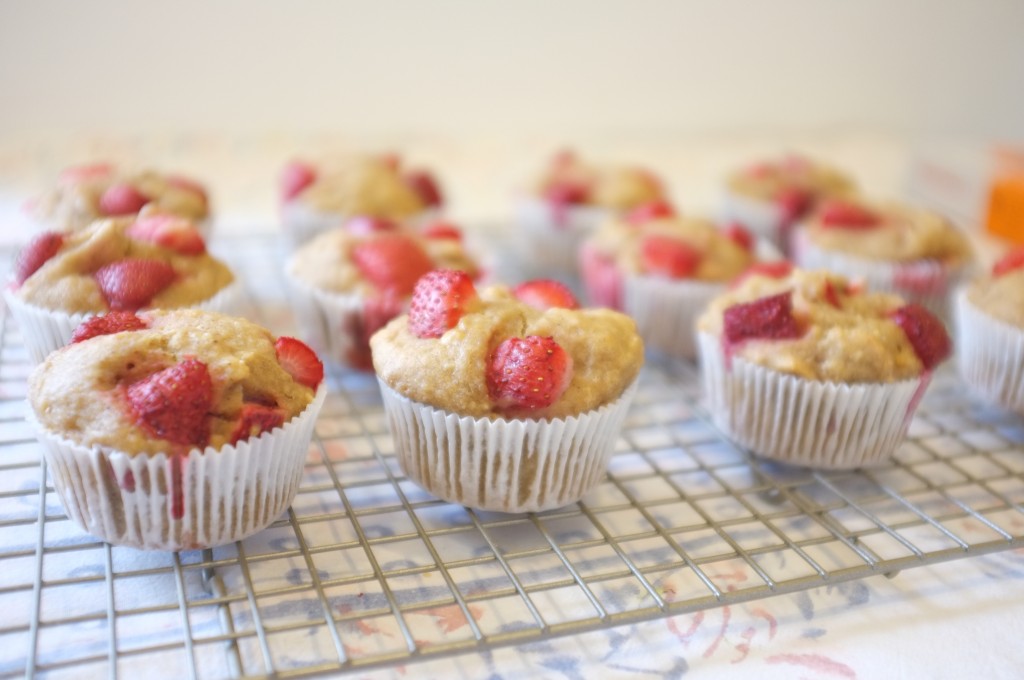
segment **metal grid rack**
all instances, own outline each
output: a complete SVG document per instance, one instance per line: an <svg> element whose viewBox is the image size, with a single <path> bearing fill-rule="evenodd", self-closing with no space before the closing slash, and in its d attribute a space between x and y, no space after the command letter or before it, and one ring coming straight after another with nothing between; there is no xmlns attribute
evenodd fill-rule
<svg viewBox="0 0 1024 680"><path fill-rule="evenodd" d="M373 378L331 369L331 392L318 423L299 493L289 511L266 530L240 543L204 551L159 554L109 546L85 535L64 516L23 415L28 361L17 329L4 312L0 320L0 657L0 676L133 676L154 668L194 678L295 675L378 667L602 628L781 594L1024 545L1024 421L970 400L950 370L938 374L895 460L885 467L853 472L813 472L760 461L733 447L707 423L693 366L665 361L647 366L606 480L580 503L553 511L523 516L478 512L434 499L404 477L396 462ZM279 277L281 258L272 239L250 239L223 249L236 270L256 274L247 280L260 322L282 333L290 320Z"/></svg>

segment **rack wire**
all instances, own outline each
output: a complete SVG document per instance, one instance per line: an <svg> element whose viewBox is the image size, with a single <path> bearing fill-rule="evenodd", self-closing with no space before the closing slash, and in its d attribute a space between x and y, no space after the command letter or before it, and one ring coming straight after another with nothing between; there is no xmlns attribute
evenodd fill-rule
<svg viewBox="0 0 1024 680"><path fill-rule="evenodd" d="M1024 421L970 399L950 368L939 372L892 464L862 471L818 472L761 461L734 447L709 424L692 364L658 360L647 365L605 481L578 504L540 514L512 515L475 511L434 499L406 478L397 465L375 382L370 376L329 368L330 392L309 451L300 490L290 510L267 529L239 543L208 550L165 554L113 547L84 534L66 517L47 478L39 449L24 419L26 380L31 368L18 331L5 312L0 319L0 644L0 676L131 676L154 669L195 678L308 675L389 666L653 619L1024 546ZM291 320L280 277L282 254L270 237L221 244L220 254L247 277L253 315L277 332L287 332Z"/></svg>

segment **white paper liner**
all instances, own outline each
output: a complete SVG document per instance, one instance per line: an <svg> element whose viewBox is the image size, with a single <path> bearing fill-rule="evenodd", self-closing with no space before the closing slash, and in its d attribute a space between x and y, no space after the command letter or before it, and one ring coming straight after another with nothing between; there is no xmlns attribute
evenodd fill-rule
<svg viewBox="0 0 1024 680"><path fill-rule="evenodd" d="M512 513L542 511L576 502L601 481L636 388L635 380L616 401L578 416L548 420L499 419L475 418L459 415L410 400L378 379L399 463L404 473L427 491L442 499L479 509Z"/></svg>
<svg viewBox="0 0 1024 680"><path fill-rule="evenodd" d="M930 380L930 373L918 378L891 383L846 384L803 379L768 369L734 356L729 367L719 337L700 331L698 337L705 399L716 426L739 445L758 455L791 464L818 468L849 469L880 463L889 458L903 439L914 412Z"/></svg>
<svg viewBox="0 0 1024 680"><path fill-rule="evenodd" d="M282 426L252 439L219 448L194 449L176 462L165 453L132 455L82 446L44 428L30 411L28 418L41 442L53 484L69 517L86 532L109 543L139 548L176 551L212 547L237 541L268 526L291 504L299 485L315 422L328 390L321 384L314 398L304 411ZM178 513L174 511L176 478L181 490Z"/></svg>
<svg viewBox="0 0 1024 680"><path fill-rule="evenodd" d="M959 371L964 381L986 398L1008 409L1024 413L1024 330L991 316L974 305L968 298L965 289L959 289L954 297L956 314L957 352Z"/></svg>
<svg viewBox="0 0 1024 680"><path fill-rule="evenodd" d="M624 311L636 321L639 332L646 346L656 349L671 356L692 359L697 355L695 321L712 299L726 290L728 284L685 280L670 280L649 276L626 275L624 289Z"/></svg>
<svg viewBox="0 0 1024 680"><path fill-rule="evenodd" d="M576 274L578 267L578 252L582 241L614 213L606 209L592 206L568 206L563 209L557 208L547 201L531 197L519 197L514 206L519 246L522 250L520 259L530 274Z"/></svg>
<svg viewBox="0 0 1024 680"><path fill-rule="evenodd" d="M724 224L738 222L756 236L766 240L782 252L789 252L788 231L785 227L785 220L782 210L775 204L770 201L752 198L726 189L720 194L717 223Z"/></svg>
<svg viewBox="0 0 1024 680"><path fill-rule="evenodd" d="M5 301L20 329L31 361L35 364L41 363L50 353L66 345L77 327L85 320L97 315L95 312L79 313L69 313L58 310L49 310L22 301L11 288L7 287L3 292ZM235 313L241 308L244 298L244 288L238 278L223 288L211 298L190 307L208 311L230 314Z"/></svg>

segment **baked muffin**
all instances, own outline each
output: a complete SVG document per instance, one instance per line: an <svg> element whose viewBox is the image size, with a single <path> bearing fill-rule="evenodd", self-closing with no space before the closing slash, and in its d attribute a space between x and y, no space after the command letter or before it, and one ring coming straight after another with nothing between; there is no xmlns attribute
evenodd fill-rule
<svg viewBox="0 0 1024 680"><path fill-rule="evenodd" d="M4 291L4 296L22 331L31 359L38 363L50 352L64 345L76 327L87 317L113 310L196 307L229 312L238 303L240 288L229 268L207 252L205 242L192 222L163 214L142 217L112 218L97 221L88 227L71 233L44 232L36 236L18 255L10 284Z"/></svg>
<svg viewBox="0 0 1024 680"><path fill-rule="evenodd" d="M409 477L437 497L476 508L507 512L539 511L576 502L602 479L643 362L643 346L632 319L608 309L575 309L551 304L573 304L547 282L525 284L513 290L498 285L477 291L466 274L450 270L436 270L418 280L408 314L397 317L371 337L373 358L400 464Z"/></svg>
<svg viewBox="0 0 1024 680"><path fill-rule="evenodd" d="M434 268L450 268L467 272L475 280L482 272L459 240L452 235L453 225L446 223L444 231L429 229L419 230L387 220L360 217L353 220L373 228L338 227L319 235L299 248L287 261L286 272L302 337L327 357L343 365L360 370L372 370L369 341L374 332L405 310L417 279Z"/></svg>
<svg viewBox="0 0 1024 680"><path fill-rule="evenodd" d="M696 355L694 324L697 316L711 298L724 291L728 283L748 268L755 261L753 236L741 227L733 226L721 230L711 221L699 218L679 217L664 204L640 207L626 217L609 220L585 240L580 250L580 267L583 284L591 303L623 311L635 319L645 345L674 356L693 359Z"/></svg>
<svg viewBox="0 0 1024 680"><path fill-rule="evenodd" d="M974 390L988 400L1016 412L1024 413L1024 246L1012 250L995 263L989 275L980 278L958 290L955 297L958 366L962 377Z"/></svg>
<svg viewBox="0 0 1024 680"><path fill-rule="evenodd" d="M537 274L562 276L576 274L578 250L582 240L608 218L623 214L642 205L667 200L660 180L649 170L635 166L619 165L596 166L582 160L574 152L564 151L555 155L541 174L516 201L515 216L524 265Z"/></svg>
<svg viewBox="0 0 1024 680"><path fill-rule="evenodd" d="M788 255L790 245L790 231L821 199L831 197L848 198L856 196L858 191L855 182L844 172L800 154L787 154L775 159L758 162L731 173L726 179L721 204L719 219L724 223L738 222Z"/></svg>
<svg viewBox="0 0 1024 680"><path fill-rule="evenodd" d="M698 321L698 339L707 405L717 426L734 441L758 455L793 464L827 468L854 468L886 460L900 443L936 366L951 353L951 342L942 323L924 307L887 293L871 293L837 274L797 270L776 276L758 273L745 277L736 287L712 301Z"/></svg>
<svg viewBox="0 0 1024 680"><path fill-rule="evenodd" d="M822 202L794 232L793 257L801 267L826 269L851 277L863 277L872 289L896 293L908 300L922 304L943 317L947 317L948 299L953 289L966 273L973 258L969 241L964 233L947 219L931 211L894 202L880 203L863 199L849 200L829 199Z"/></svg>
<svg viewBox="0 0 1024 680"><path fill-rule="evenodd" d="M399 157L392 155L367 155L347 158L336 158L318 163L295 160L286 165L279 179L282 221L286 237L293 246L301 245L319 233L337 227L352 217L382 218L393 221L405 221L432 215L443 205L443 193L434 175L427 170L401 167Z"/></svg>
<svg viewBox="0 0 1024 680"><path fill-rule="evenodd" d="M87 532L111 543L149 549L176 550L204 548L236 541L269 525L283 512L296 494L316 416L324 399L323 366L312 350L293 338L273 338L268 331L246 320L198 310L156 310L136 313L125 310L91 318L76 330L74 342L48 356L29 376L30 417L42 444L54 485L69 516Z"/></svg>
<svg viewBox="0 0 1024 680"><path fill-rule="evenodd" d="M98 219L146 214L165 214L184 218L192 222L204 234L208 233L210 209L207 191L199 181L183 175L164 173L151 169L133 171L120 169L106 162L66 168L60 175L55 187L28 203L29 216L48 230L65 232L83 229Z"/></svg>

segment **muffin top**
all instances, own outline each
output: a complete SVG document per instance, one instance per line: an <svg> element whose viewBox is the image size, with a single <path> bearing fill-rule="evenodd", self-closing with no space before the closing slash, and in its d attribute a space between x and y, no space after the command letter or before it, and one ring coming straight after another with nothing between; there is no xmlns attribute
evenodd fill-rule
<svg viewBox="0 0 1024 680"><path fill-rule="evenodd" d="M187 451L191 448L232 444L284 424L307 407L323 377L322 365L312 350L293 338L275 338L266 330L244 319L196 310L156 310L145 312L116 312L91 318L80 326L70 344L50 355L29 377L29 400L37 418L47 429L84 446L124 451L129 454Z"/></svg>
<svg viewBox="0 0 1024 680"><path fill-rule="evenodd" d="M846 174L839 170L798 154L789 154L777 159L760 162L741 169L728 176L726 183L732 192L752 198L767 201L793 200L798 197L810 202L821 196L854 196L857 192L856 184Z"/></svg>
<svg viewBox="0 0 1024 680"><path fill-rule="evenodd" d="M1024 327L1024 245L1010 251L994 264L989 275L977 279L968 286L966 293L969 300L976 306L995 318L1018 327Z"/></svg>
<svg viewBox="0 0 1024 680"><path fill-rule="evenodd" d="M58 231L72 231L84 228L97 219L138 214L144 210L174 215L198 222L209 215L208 196L203 186L198 181L182 175L161 173L151 169L132 171L121 170L110 164L97 163L67 168L62 172L55 187L31 202L30 216Z"/></svg>
<svg viewBox="0 0 1024 680"><path fill-rule="evenodd" d="M583 161L572 151L563 151L554 156L530 191L537 196L557 206L586 205L620 211L665 198L664 191L658 178L649 170L635 166L617 165L597 166Z"/></svg>
<svg viewBox="0 0 1024 680"><path fill-rule="evenodd" d="M643 363L643 346L632 318L607 309L577 309L567 290L550 281L529 282L512 289L496 285L477 292L464 273L438 269L418 281L409 313L395 318L371 338L374 366L379 377L390 387L411 400L466 416L543 419L579 415L615 401L636 378Z"/></svg>
<svg viewBox="0 0 1024 680"><path fill-rule="evenodd" d="M949 355L952 345L942 323L921 305L904 303L898 296L882 293L868 293L860 284L828 272L779 269L773 272L750 272L732 289L713 300L698 321L698 330L721 337L725 353L773 370L812 380L855 383L883 383L913 378L932 368Z"/></svg>
<svg viewBox="0 0 1024 680"><path fill-rule="evenodd" d="M233 281L234 277L227 266L207 253L204 240L191 222L168 214L98 220L85 229L69 233L46 232L37 236L19 253L14 272L15 294L25 302L47 309L69 313L99 313L109 310L131 310L143 308L174 308L193 305L207 300Z"/></svg>
<svg viewBox="0 0 1024 680"><path fill-rule="evenodd" d="M952 265L964 263L971 259L971 249L967 238L962 231L944 217L931 211L894 202L872 203L862 199L830 199L822 202L805 220L802 228L807 239L821 249L840 252L867 259L903 262L925 259L939 261Z"/></svg>

